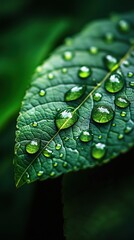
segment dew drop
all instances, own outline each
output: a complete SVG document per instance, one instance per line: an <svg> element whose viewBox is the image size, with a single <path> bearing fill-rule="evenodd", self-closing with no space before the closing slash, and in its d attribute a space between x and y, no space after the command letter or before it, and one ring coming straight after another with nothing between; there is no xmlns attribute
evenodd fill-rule
<svg viewBox="0 0 134 240"><path fill-rule="evenodd" d="M59 166L58 165L58 163L56 162L52 165L55 167Z"/></svg>
<svg viewBox="0 0 134 240"><path fill-rule="evenodd" d="M134 85L134 81L133 81L129 83L130 87L132 87L133 89Z"/></svg>
<svg viewBox="0 0 134 240"><path fill-rule="evenodd" d="M63 165L63 167L67 167L68 163L66 162L64 162Z"/></svg>
<svg viewBox="0 0 134 240"><path fill-rule="evenodd" d="M63 55L64 60L69 61L73 59L74 55L71 51L65 51Z"/></svg>
<svg viewBox="0 0 134 240"><path fill-rule="evenodd" d="M113 42L114 38L113 34L111 32L107 32L104 37L105 41L108 43L109 43Z"/></svg>
<svg viewBox="0 0 134 240"><path fill-rule="evenodd" d="M125 67L129 67L130 64L128 60L124 60L122 63Z"/></svg>
<svg viewBox="0 0 134 240"><path fill-rule="evenodd" d="M66 74L67 72L67 68L62 68L61 72L62 70L62 73Z"/></svg>
<svg viewBox="0 0 134 240"><path fill-rule="evenodd" d="M37 153L40 147L40 140L36 139L31 140L26 146L26 149L27 153L32 154L33 154Z"/></svg>
<svg viewBox="0 0 134 240"><path fill-rule="evenodd" d="M116 65L118 68L118 63L117 65L118 62L116 58L111 55L106 55L104 58L104 62L107 68L110 70L116 69Z"/></svg>
<svg viewBox="0 0 134 240"><path fill-rule="evenodd" d="M93 54L97 54L98 52L98 48L95 46L91 46L89 50L90 53Z"/></svg>
<svg viewBox="0 0 134 240"><path fill-rule="evenodd" d="M106 80L105 84L105 88L108 92L113 93L119 92L123 87L124 85L124 81L122 77L122 76L116 73L117 74L113 74Z"/></svg>
<svg viewBox="0 0 134 240"><path fill-rule="evenodd" d="M77 85L75 86L68 91L66 92L65 97L65 101L71 101L79 99L84 93L86 88L85 86L79 86Z"/></svg>
<svg viewBox="0 0 134 240"><path fill-rule="evenodd" d="M60 156L61 159L63 157L63 153L61 153Z"/></svg>
<svg viewBox="0 0 134 240"><path fill-rule="evenodd" d="M93 136L89 131L82 131L80 135L80 140L83 142L90 142L92 140Z"/></svg>
<svg viewBox="0 0 134 240"><path fill-rule="evenodd" d="M127 21L122 19L122 21L121 19L118 23L118 29L123 33L128 33L130 30L130 25L128 21L127 23Z"/></svg>
<svg viewBox="0 0 134 240"><path fill-rule="evenodd" d="M61 110L56 116L56 120L55 120L57 128L60 129L65 129L71 127L78 119L78 115L74 108L70 108L72 107L65 109L66 110Z"/></svg>
<svg viewBox="0 0 134 240"><path fill-rule="evenodd" d="M56 150L60 150L61 148L61 144L57 143L55 147Z"/></svg>
<svg viewBox="0 0 134 240"><path fill-rule="evenodd" d="M102 135L100 135L99 134L98 139L102 139Z"/></svg>
<svg viewBox="0 0 134 240"><path fill-rule="evenodd" d="M125 137L124 136L123 134L119 134L118 137L119 140L121 140Z"/></svg>
<svg viewBox="0 0 134 240"><path fill-rule="evenodd" d="M91 74L92 73L91 68L90 68L86 66L82 66L79 70L78 72L78 76L83 79L88 78Z"/></svg>
<svg viewBox="0 0 134 240"><path fill-rule="evenodd" d="M98 160L103 158L106 152L106 145L101 143L96 143L98 144L95 144L92 148L91 154L93 158L98 159Z"/></svg>
<svg viewBox="0 0 134 240"><path fill-rule="evenodd" d="M133 77L134 75L134 73L132 72L128 72L127 75L129 78Z"/></svg>
<svg viewBox="0 0 134 240"><path fill-rule="evenodd" d="M48 79L51 80L54 78L54 75L51 73L48 74Z"/></svg>
<svg viewBox="0 0 134 240"><path fill-rule="evenodd" d="M45 95L46 92L44 90L40 90L39 94L41 97Z"/></svg>
<svg viewBox="0 0 134 240"><path fill-rule="evenodd" d="M33 122L32 125L33 127L37 127L38 125L38 123L37 122Z"/></svg>
<svg viewBox="0 0 134 240"><path fill-rule="evenodd" d="M131 132L133 128L129 126L126 126L125 130L123 131L127 134Z"/></svg>
<svg viewBox="0 0 134 240"><path fill-rule="evenodd" d="M103 95L99 93L95 93L93 96L93 99L98 102L99 101L101 100L102 96Z"/></svg>
<svg viewBox="0 0 134 240"><path fill-rule="evenodd" d="M43 155L48 158L50 158L52 155L52 150L46 148L46 149L43 150Z"/></svg>
<svg viewBox="0 0 134 240"><path fill-rule="evenodd" d="M55 176L55 172L53 170L50 174L50 178L51 177Z"/></svg>
<svg viewBox="0 0 134 240"><path fill-rule="evenodd" d="M122 97L120 96L116 98L115 101L116 106L121 107L119 108L124 108L128 107L130 103L129 102L125 97Z"/></svg>
<svg viewBox="0 0 134 240"><path fill-rule="evenodd" d="M112 126L115 127L116 125L117 124L113 123Z"/></svg>
<svg viewBox="0 0 134 240"><path fill-rule="evenodd" d="M40 170L37 174L38 177L42 176L44 172Z"/></svg>
<svg viewBox="0 0 134 240"><path fill-rule="evenodd" d="M114 115L114 113L111 107L104 105L97 105L99 106L95 106L92 111L92 118L95 122L100 123L106 123L113 119Z"/></svg>
<svg viewBox="0 0 134 240"><path fill-rule="evenodd" d="M120 114L120 116L125 117L126 116L126 112L124 111L123 110Z"/></svg>

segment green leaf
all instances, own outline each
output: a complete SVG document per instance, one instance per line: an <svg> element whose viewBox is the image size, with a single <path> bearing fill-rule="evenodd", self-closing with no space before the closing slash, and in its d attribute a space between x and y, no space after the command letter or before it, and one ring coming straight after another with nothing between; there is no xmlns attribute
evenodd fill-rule
<svg viewBox="0 0 134 240"><path fill-rule="evenodd" d="M30 87L24 98L20 114L18 118L16 135L15 160L14 159L16 185L18 186L38 180L43 180L52 177L56 177L65 173L99 165L108 161L122 152L127 150L133 145L134 139L133 129L134 123L134 77L133 73L134 57L134 13L129 14L107 20L96 21L88 26L79 34L71 39L66 39L66 44L57 49L52 56L37 69ZM122 107L117 106L117 102L122 105ZM128 105L124 107L124 102Z"/></svg>
<svg viewBox="0 0 134 240"><path fill-rule="evenodd" d="M117 159L113 160L111 163L99 168L95 168L91 171L88 170L86 171L73 174L71 173L64 176L63 187L64 216L64 232L67 240L86 240L93 239L91 240L124 239L133 239L134 237L133 221L134 201L134 192L133 188L134 182L133 169L132 171L134 149L128 153L121 156ZM125 164L127 159L129 159L129 163Z"/></svg>

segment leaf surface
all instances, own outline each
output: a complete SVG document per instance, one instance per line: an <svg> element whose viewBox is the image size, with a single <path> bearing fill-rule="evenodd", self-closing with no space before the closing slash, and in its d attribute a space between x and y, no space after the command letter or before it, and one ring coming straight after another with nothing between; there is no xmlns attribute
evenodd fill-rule
<svg viewBox="0 0 134 240"><path fill-rule="evenodd" d="M38 180L43 180L52 177L56 177L62 174L70 171L74 171L102 164L119 155L122 151L126 151L133 145L134 139L133 129L134 123L134 77L133 73L134 69L134 13L121 16L111 20L102 20L94 22L85 28L82 32L71 39L66 39L66 44L57 49L43 65L39 67L33 77L31 85L24 98L17 124L15 152L16 156L14 161L16 185L18 186ZM84 89L81 94L78 90L74 100L74 93L80 86ZM66 100L68 92L70 101ZM124 101L126 102L125 108Z"/></svg>

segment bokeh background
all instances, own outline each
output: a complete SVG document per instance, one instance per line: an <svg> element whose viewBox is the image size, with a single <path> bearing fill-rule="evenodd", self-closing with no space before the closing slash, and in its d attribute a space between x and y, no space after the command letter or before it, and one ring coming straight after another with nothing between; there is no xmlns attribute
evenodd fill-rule
<svg viewBox="0 0 134 240"><path fill-rule="evenodd" d="M126 12L134 10L134 2L131 0L81 0L70 0L66 1L62 0L4 0L0 0L0 95L0 240L12 238L21 240L22 239L56 239L60 240L64 239L63 234L63 219L61 193L62 177L54 180L48 180L44 182L35 183L28 186L24 186L20 189L16 189L14 181L13 158L16 119L18 114L22 99L28 86L35 68L47 58L54 48L63 43L63 39L81 30L84 25L94 19L105 18L113 14ZM120 215L123 220L123 225L119 225L116 230L118 238L113 239L134 239L134 221L132 217L134 212L134 190L133 186L134 180L132 168L134 152L132 149L130 152L112 161L112 163L91 172L92 184L89 188L91 187L91 193L95 195L95 199L101 194L100 190L105 191L103 187L110 188L111 194L117 197L116 211L122 212L125 207L125 212ZM103 236L102 232L103 226L106 222L101 225L93 225L92 229L96 228L97 236L94 232L93 240L98 238L102 234L102 240L109 239L114 229L108 227L107 235ZM121 190L121 194L115 194L115 188L117 181ZM129 195L121 209L119 207L123 197ZM106 201L108 193L104 193ZM92 205L96 208L97 202ZM97 181L101 182L98 187ZM105 213L99 212L100 216Z"/></svg>

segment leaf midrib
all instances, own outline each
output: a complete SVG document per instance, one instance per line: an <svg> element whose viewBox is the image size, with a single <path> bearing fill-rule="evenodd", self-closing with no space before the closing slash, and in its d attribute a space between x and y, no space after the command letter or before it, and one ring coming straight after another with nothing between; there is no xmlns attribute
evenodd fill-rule
<svg viewBox="0 0 134 240"><path fill-rule="evenodd" d="M76 108L74 109L73 114L78 111L79 108L87 101L90 96L92 96L95 91L102 86L102 85L111 74L120 67L123 62L124 61L129 57L132 51L134 51L134 45L132 45L128 50L126 53L121 59L106 75L100 82L99 84L98 82L98 85L94 87L94 88ZM48 147L48 146L54 139L59 133L67 123L68 123L69 119L65 121L65 122L61 127L48 142L36 156L27 167L21 175L16 184L16 187L19 187L21 186L26 182L19 184L22 178L29 168L35 161L40 155L44 149Z"/></svg>

